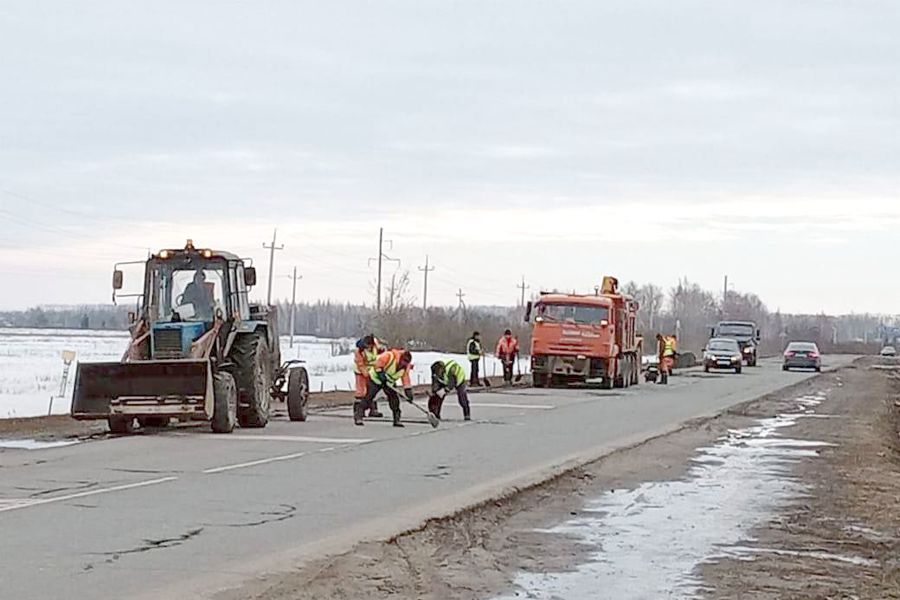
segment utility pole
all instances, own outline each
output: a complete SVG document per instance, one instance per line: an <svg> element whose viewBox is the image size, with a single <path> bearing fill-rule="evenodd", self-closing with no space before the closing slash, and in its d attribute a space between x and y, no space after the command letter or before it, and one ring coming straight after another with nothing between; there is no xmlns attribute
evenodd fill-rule
<svg viewBox="0 0 900 600"><path fill-rule="evenodd" d="M531 288L526 285L524 276L523 274L521 282L517 287L521 290L521 299L520 306L523 307L525 306L525 298L526 290Z"/></svg>
<svg viewBox="0 0 900 600"><path fill-rule="evenodd" d="M383 240L383 228L379 228L379 234L378 255L377 259L369 259L369 265L371 266L372 261L377 260L377 279L376 302L376 311L380 313L381 309L382 281L382 264L384 260L395 262L399 265L401 260L387 256L383 251L383 246L386 241L389 244L391 249L393 248L391 240Z"/></svg>
<svg viewBox="0 0 900 600"><path fill-rule="evenodd" d="M727 307L728 285L728 275L725 275L724 280L723 303L722 308L722 312L723 318L727 318Z"/></svg>
<svg viewBox="0 0 900 600"><path fill-rule="evenodd" d="M419 271L424 272L424 279L423 302L423 311L427 311L427 304L428 282L428 276L429 272L436 270L434 266L429 267L429 257L427 254L424 268L422 267L418 267Z"/></svg>
<svg viewBox="0 0 900 600"><path fill-rule="evenodd" d="M273 231L273 236L271 245L267 245L263 242L263 248L270 250L270 258L268 282L267 305L271 307L272 301L273 270L274 264L274 254L276 250L283 250L285 245L276 246L277 227Z"/></svg>
<svg viewBox="0 0 900 600"><path fill-rule="evenodd" d="M292 295L290 321L289 347L293 348L294 335L295 331L295 319L296 293L297 283L298 279L302 279L302 275L300 276L297 275L297 269L296 265L293 269L292 281Z"/></svg>
<svg viewBox="0 0 900 600"><path fill-rule="evenodd" d="M465 311L465 304L463 299L465 295L462 290L460 287L456 295L459 301L459 305L458 306L461 311Z"/></svg>

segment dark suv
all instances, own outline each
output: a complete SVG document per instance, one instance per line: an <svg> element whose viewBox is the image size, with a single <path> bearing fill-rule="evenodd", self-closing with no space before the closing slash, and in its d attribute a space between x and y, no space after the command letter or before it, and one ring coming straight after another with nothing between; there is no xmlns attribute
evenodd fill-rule
<svg viewBox="0 0 900 600"><path fill-rule="evenodd" d="M754 367L757 365L758 357L758 350L761 336L760 331L754 322L744 321L721 321L712 332L711 337L716 338L728 338L733 339L738 342L744 362L749 366Z"/></svg>

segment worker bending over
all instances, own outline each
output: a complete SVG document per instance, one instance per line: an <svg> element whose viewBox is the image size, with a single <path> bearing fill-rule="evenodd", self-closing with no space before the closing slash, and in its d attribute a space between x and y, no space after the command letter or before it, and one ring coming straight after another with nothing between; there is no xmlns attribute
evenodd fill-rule
<svg viewBox="0 0 900 600"><path fill-rule="evenodd" d="M475 386L480 386L481 384L479 373L479 362L484 353L480 338L480 333L476 330L467 343L467 357L470 363L470 385Z"/></svg>
<svg viewBox="0 0 900 600"><path fill-rule="evenodd" d="M511 384L513 379L513 370L514 362L518 359L519 347L517 338L513 336L511 330L507 329L504 334L497 343L495 354L502 362L504 383Z"/></svg>
<svg viewBox="0 0 900 600"><path fill-rule="evenodd" d="M354 402L363 402L368 394L369 371L374 365L378 355L387 350L373 334L368 334L356 342L354 353L354 363L353 367L355 378L355 385ZM373 400L368 407L368 416L372 418L379 418L384 416L377 410L377 401Z"/></svg>
<svg viewBox="0 0 900 600"><path fill-rule="evenodd" d="M463 411L464 420L471 421L470 406L467 394L466 375L462 366L451 359L436 362L431 365L432 387L428 405L429 411L440 419L442 405L446 395L455 390L460 405ZM439 393L444 390L444 394Z"/></svg>
<svg viewBox="0 0 900 600"><path fill-rule="evenodd" d="M367 384L367 394L363 402L354 402L354 425L362 426L366 408L371 408L378 393L384 391L392 412L394 427L402 427L401 418L400 400L396 387L398 381L402 383L406 399L411 402L413 398L413 392L410 379L410 371L412 367L412 359L411 354L408 350L400 349L392 349L380 353L369 371L369 380Z"/></svg>

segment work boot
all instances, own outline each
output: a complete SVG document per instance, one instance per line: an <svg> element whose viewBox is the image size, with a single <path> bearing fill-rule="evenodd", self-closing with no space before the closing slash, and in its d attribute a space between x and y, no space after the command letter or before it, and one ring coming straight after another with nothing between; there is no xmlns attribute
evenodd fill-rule
<svg viewBox="0 0 900 600"><path fill-rule="evenodd" d="M470 411L466 410L465 412L464 410L464 421L471 421L471 418Z"/></svg>
<svg viewBox="0 0 900 600"><path fill-rule="evenodd" d="M368 417L371 418L382 418L384 415L379 411L378 411L377 407L373 407L375 408L370 409L368 413Z"/></svg>
<svg viewBox="0 0 900 600"><path fill-rule="evenodd" d="M393 426L401 428L405 426L404 425L401 421L401 415L400 411L394 411L393 414Z"/></svg>
<svg viewBox="0 0 900 600"><path fill-rule="evenodd" d="M364 426L363 418L364 414L364 410L362 402L354 402L353 409L354 424L358 426Z"/></svg>

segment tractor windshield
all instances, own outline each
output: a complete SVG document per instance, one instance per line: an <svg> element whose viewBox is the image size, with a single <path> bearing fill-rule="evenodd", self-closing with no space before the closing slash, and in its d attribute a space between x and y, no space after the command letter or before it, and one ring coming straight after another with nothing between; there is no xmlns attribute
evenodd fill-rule
<svg viewBox="0 0 900 600"><path fill-rule="evenodd" d="M152 263L150 277L151 318L156 322L201 321L210 323L218 310L225 312L225 281L226 265L224 261L212 260L180 260L174 259Z"/></svg>

